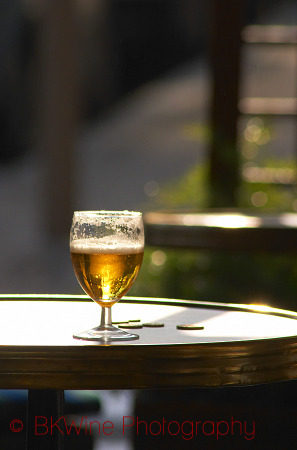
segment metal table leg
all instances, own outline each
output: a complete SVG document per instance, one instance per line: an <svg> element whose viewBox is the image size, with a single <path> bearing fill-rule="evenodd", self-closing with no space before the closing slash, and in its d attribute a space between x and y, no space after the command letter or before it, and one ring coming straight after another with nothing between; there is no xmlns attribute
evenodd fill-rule
<svg viewBox="0 0 297 450"><path fill-rule="evenodd" d="M28 389L27 423L26 450L53 450L63 450L64 420L63 412L64 408L64 390L42 390Z"/></svg>

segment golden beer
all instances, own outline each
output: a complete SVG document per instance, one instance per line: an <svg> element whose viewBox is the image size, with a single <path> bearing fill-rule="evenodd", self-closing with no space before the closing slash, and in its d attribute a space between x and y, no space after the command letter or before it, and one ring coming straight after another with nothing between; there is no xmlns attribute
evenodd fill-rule
<svg viewBox="0 0 297 450"><path fill-rule="evenodd" d="M125 247L114 246L109 248L91 245L88 249L85 245L81 246L75 244L71 246L71 259L76 276L83 290L97 303L102 306L111 306L119 300L124 295L128 292L136 278L140 269L143 258L143 246Z"/></svg>

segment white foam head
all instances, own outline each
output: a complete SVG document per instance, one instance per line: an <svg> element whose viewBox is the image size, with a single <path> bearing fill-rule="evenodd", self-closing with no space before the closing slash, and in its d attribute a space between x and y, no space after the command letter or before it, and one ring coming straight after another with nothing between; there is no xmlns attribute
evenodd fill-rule
<svg viewBox="0 0 297 450"><path fill-rule="evenodd" d="M94 238L84 239L79 239L75 240L70 243L70 251L74 253L100 254L105 253L129 254L134 253L138 253L143 251L144 247L142 243L134 242L130 242L126 240L121 241L117 240L112 240L109 236L99 239Z"/></svg>
<svg viewBox="0 0 297 450"><path fill-rule="evenodd" d="M70 248L72 252L87 253L119 253L124 254L142 252L144 245L144 234L142 214L138 212L124 211L78 211L74 212L70 234Z"/></svg>

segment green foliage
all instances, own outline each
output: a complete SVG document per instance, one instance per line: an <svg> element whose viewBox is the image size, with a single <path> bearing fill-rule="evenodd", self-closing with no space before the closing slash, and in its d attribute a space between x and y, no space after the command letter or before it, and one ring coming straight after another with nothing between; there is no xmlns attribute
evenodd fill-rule
<svg viewBox="0 0 297 450"><path fill-rule="evenodd" d="M167 208L165 209L178 208L206 208L208 204L208 192L206 187L207 183L207 169L205 165L197 164L190 169L187 173L178 180L174 180L165 184L155 198L144 205L145 210L160 209Z"/></svg>
<svg viewBox="0 0 297 450"><path fill-rule="evenodd" d="M168 250L146 247L143 267L137 280L131 291L131 295L177 298L238 303L260 303L287 309L297 310L297 257L293 255L254 253L238 253L179 250ZM296 170L296 162L262 159L256 163L251 156L258 154L258 147L273 137L273 133L268 133L267 125L259 127L258 122L249 122L249 133L253 133L245 149L245 154L249 156L249 161L242 160L243 174L242 182L237 195L239 208L252 208L257 212L274 211L272 212L297 211L296 195L297 191L295 176ZM162 187L158 195L144 206L146 210L169 209L192 209L197 210L208 207L208 198L207 180L208 166L197 165L180 179ZM245 177L245 173L251 178Z"/></svg>
<svg viewBox="0 0 297 450"><path fill-rule="evenodd" d="M295 255L267 254L213 252L181 250L162 250L154 248L146 248L143 267L135 284L129 294L133 295L172 298L180 298L204 301L220 301L230 303L265 304L286 309L297 310L297 259ZM164 261L161 265L156 264L159 256Z"/></svg>

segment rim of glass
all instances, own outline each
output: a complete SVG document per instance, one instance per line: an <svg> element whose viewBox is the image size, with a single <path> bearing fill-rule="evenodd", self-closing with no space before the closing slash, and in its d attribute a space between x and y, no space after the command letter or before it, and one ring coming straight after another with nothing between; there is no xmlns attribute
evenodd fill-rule
<svg viewBox="0 0 297 450"><path fill-rule="evenodd" d="M99 210L80 211L78 210L79 211L74 211L73 215L89 215L108 216L116 216L120 217L125 216L141 216L142 214L141 212L135 211L131 211L127 210L119 211Z"/></svg>

